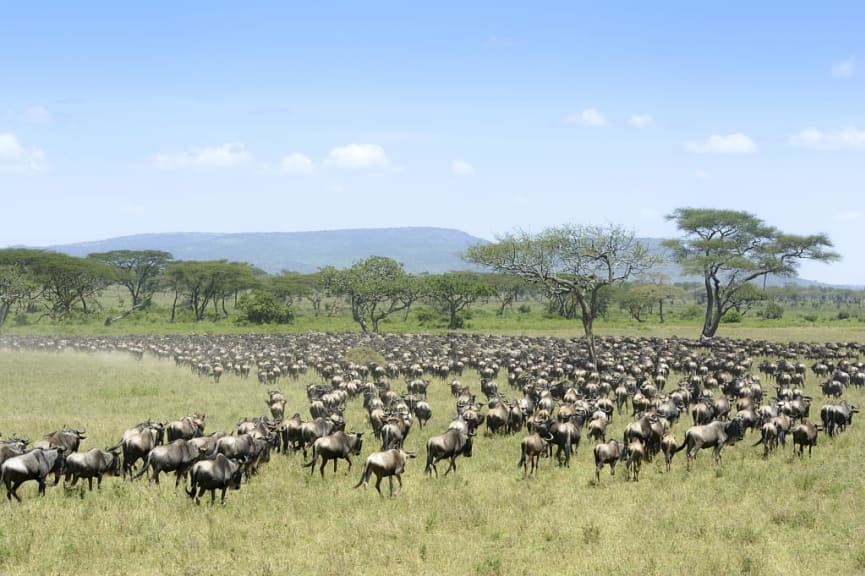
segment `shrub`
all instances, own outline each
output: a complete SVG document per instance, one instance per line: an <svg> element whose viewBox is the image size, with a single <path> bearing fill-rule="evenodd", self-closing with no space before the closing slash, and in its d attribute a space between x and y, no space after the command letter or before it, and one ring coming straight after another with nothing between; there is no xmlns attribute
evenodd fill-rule
<svg viewBox="0 0 865 576"><path fill-rule="evenodd" d="M848 311L839 311L837 314L837 319L840 320L845 320L850 318L850 312Z"/></svg>
<svg viewBox="0 0 865 576"><path fill-rule="evenodd" d="M273 323L280 324L293 322L293 313L290 308L278 300L274 294L264 291L258 290L243 296L238 303L238 308L241 312L240 319L256 324L266 324Z"/></svg>
<svg viewBox="0 0 865 576"><path fill-rule="evenodd" d="M804 316L803 314L803 319L808 322L815 323L818 319L818 318L817 314L805 314Z"/></svg>
<svg viewBox="0 0 865 576"><path fill-rule="evenodd" d="M690 320L695 319L701 317L705 314L705 308L698 305L690 305L682 310L679 314L682 319Z"/></svg>
<svg viewBox="0 0 865 576"><path fill-rule="evenodd" d="M769 302L766 306L762 313L763 318L772 320L777 319L782 319L784 312L784 308L780 305L774 302Z"/></svg>
<svg viewBox="0 0 865 576"><path fill-rule="evenodd" d="M728 310L721 318L721 323L738 323L742 322L743 314L735 310Z"/></svg>
<svg viewBox="0 0 865 576"><path fill-rule="evenodd" d="M529 314L531 311L531 307L528 303L524 303L520 305L519 305L517 309L518 313L523 314Z"/></svg>

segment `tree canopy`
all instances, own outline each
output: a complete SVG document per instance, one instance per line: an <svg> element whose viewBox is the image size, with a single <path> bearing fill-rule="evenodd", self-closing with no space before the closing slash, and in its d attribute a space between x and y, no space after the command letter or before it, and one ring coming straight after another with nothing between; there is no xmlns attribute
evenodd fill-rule
<svg viewBox="0 0 865 576"><path fill-rule="evenodd" d="M494 243L471 246L465 255L468 261L491 268L497 272L513 274L541 286L552 297L574 298L578 304L591 360L596 360L592 325L600 310L602 290L610 286L619 284L649 269L661 260L635 238L634 234L614 225L602 226L568 224L549 228L535 235L522 231L518 231L501 237Z"/></svg>
<svg viewBox="0 0 865 576"><path fill-rule="evenodd" d="M798 264L804 259L826 262L837 261L841 256L830 250L833 246L827 235L821 234L802 236L783 233L748 212L717 209L680 208L667 216L683 234L683 238L664 241L665 245L673 251L674 258L686 272L703 276L706 294L706 307L702 336L710 339L715 335L724 314L752 298L753 290L752 282L770 274L792 277L796 275Z"/></svg>

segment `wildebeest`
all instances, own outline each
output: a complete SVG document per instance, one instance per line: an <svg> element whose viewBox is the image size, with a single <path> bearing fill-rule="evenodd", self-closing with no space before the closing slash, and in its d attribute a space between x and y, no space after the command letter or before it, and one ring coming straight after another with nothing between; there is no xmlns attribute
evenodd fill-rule
<svg viewBox="0 0 865 576"><path fill-rule="evenodd" d="M100 489L103 476L108 473L119 477L121 473L121 461L119 453L115 450L106 451L95 448L83 453L73 453L66 456L64 479L64 486L71 480L70 487L74 487L80 478L88 479L89 490L92 491L92 478L97 477L97 489Z"/></svg>
<svg viewBox="0 0 865 576"><path fill-rule="evenodd" d="M445 472L445 476L452 470L456 471L456 466L455 461L457 456L462 455L466 457L471 457L473 448L473 436L464 431L454 429L451 429L440 435L430 437L426 443L427 455L425 474L435 473L436 477L438 476L436 465L437 461L447 458L449 459L449 466Z"/></svg>
<svg viewBox="0 0 865 576"><path fill-rule="evenodd" d="M852 423L852 417L854 413L860 412L856 407L848 404L846 400L842 400L839 404L833 405L824 405L821 409L821 418L823 426L827 433L831 436L835 436L840 432L845 430L848 425Z"/></svg>
<svg viewBox="0 0 865 576"><path fill-rule="evenodd" d="M715 464L719 464L721 460L721 451L725 444L733 444L743 437L744 429L740 420L735 418L728 422L714 421L709 424L690 427L686 432L683 444L676 449L676 453L687 447L687 467L689 471L699 450L703 448L714 448L713 456Z"/></svg>
<svg viewBox="0 0 865 576"><path fill-rule="evenodd" d="M360 455L362 447L362 433L347 433L343 431L338 431L332 434L318 438L312 444L312 459L302 466L310 468L310 474L314 473L315 464L320 456L322 460L320 468L320 473L323 479L325 466L329 460L333 460L334 473L336 473L338 459L347 460L349 472L353 464L349 458L350 454Z"/></svg>
<svg viewBox="0 0 865 576"><path fill-rule="evenodd" d="M149 453L142 467L131 479L135 479L146 473L148 469L152 469L150 481L159 484L159 474L164 471L168 472L175 471L176 477L175 488L179 485L181 478L185 478L190 467L205 453L203 448L186 439L178 439L166 445L154 447Z"/></svg>
<svg viewBox="0 0 865 576"><path fill-rule="evenodd" d="M63 448L66 455L77 451L82 440L87 438L84 432L76 429L70 429L64 427L64 429L47 434L41 439L33 443L33 448L49 449L52 448ZM60 472L55 470L54 485L59 484Z"/></svg>
<svg viewBox="0 0 865 576"><path fill-rule="evenodd" d="M124 478L128 474L132 474L133 467L140 458L143 462L151 450L162 443L161 439L163 435L163 427L161 423L155 423L148 421L137 425L125 431L119 444L113 448L121 448L123 457L122 470L122 474Z"/></svg>
<svg viewBox="0 0 865 576"><path fill-rule="evenodd" d="M534 433L523 438L521 442L521 456L517 466L524 468L524 478L529 472L529 462L531 465L531 474L534 476L538 467L540 457L546 450L548 445L554 438L550 435L542 436L538 433Z"/></svg>
<svg viewBox="0 0 865 576"><path fill-rule="evenodd" d="M200 460L193 465L190 471L190 486L187 490L188 495L193 498L196 504L200 504L201 497L205 491L210 490L211 496L211 504L215 503L215 493L217 489L221 490L221 502L224 502L226 492L229 487L239 491L243 474L242 467L243 462L230 459L223 454L218 454L213 459ZM199 490L196 496L196 489Z"/></svg>
<svg viewBox="0 0 865 576"><path fill-rule="evenodd" d="M809 451L809 458L811 457L812 447L817 445L818 427L807 419L805 419L791 431L793 442L793 449L795 454L801 457L804 451L804 447L807 446Z"/></svg>
<svg viewBox="0 0 865 576"><path fill-rule="evenodd" d="M181 419L169 423L166 426L167 442L172 442L178 439L189 439L203 435L205 427L206 414L193 413L192 415L182 417Z"/></svg>
<svg viewBox="0 0 865 576"><path fill-rule="evenodd" d="M368 484L371 474L375 474L377 477L375 487L379 494L383 497L380 489L380 485L382 478L387 477L389 481L389 495L394 497L393 484L393 477L397 478L400 490L402 487L401 474L403 473L407 459L412 459L416 457L414 453L406 452L404 449L390 449L390 450L375 452L368 456L365 462L359 482L353 488L357 488L363 485L365 489Z"/></svg>
<svg viewBox="0 0 865 576"><path fill-rule="evenodd" d="M555 422L549 427L549 432L552 438L551 443L557 447L556 458L560 466L569 467L572 454L576 453L580 442L580 430L571 420L564 422Z"/></svg>
<svg viewBox="0 0 865 576"><path fill-rule="evenodd" d="M593 450L596 469L595 474L595 478L596 484L599 483L600 471L606 463L610 466L611 476L614 476L616 464L624 454L625 450L625 444L617 440L613 439L605 444L599 444L595 446Z"/></svg>
<svg viewBox="0 0 865 576"><path fill-rule="evenodd" d="M643 442L637 438L635 438L626 446L626 451L627 455L626 460L626 468L630 473L634 481L638 481L642 462L645 458L645 448Z"/></svg>
<svg viewBox="0 0 865 576"><path fill-rule="evenodd" d="M402 448L405 440L411 430L412 420L411 416L407 414L400 416L395 416L388 419L381 430L382 446L381 450L384 451L394 448Z"/></svg>
<svg viewBox="0 0 865 576"><path fill-rule="evenodd" d="M20 438L10 438L0 442L0 465L8 459L14 456L20 455L23 453L28 441Z"/></svg>
<svg viewBox="0 0 865 576"><path fill-rule="evenodd" d="M34 448L20 455L14 456L6 460L0 467L0 482L5 484L7 492L7 499L11 500L13 496L20 502L20 498L17 494L17 488L23 483L29 480L36 480L38 484L38 494L43 497L45 493L46 477L53 472L58 474L62 473L65 462L65 455L66 449L61 447L53 448Z"/></svg>
<svg viewBox="0 0 865 576"><path fill-rule="evenodd" d="M666 470L668 473L671 469L671 462L677 447L676 440L673 434L668 432L662 437L661 444L661 450L664 455Z"/></svg>

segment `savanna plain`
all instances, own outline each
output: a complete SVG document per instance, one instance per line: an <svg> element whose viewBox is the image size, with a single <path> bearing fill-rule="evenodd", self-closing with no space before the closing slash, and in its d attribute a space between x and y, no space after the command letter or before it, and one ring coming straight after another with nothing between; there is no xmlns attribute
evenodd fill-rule
<svg viewBox="0 0 865 576"><path fill-rule="evenodd" d="M398 496L380 498L373 487L355 489L365 457L378 449L359 396L348 403L346 431L364 431L364 447L350 471L342 460L335 475L329 464L323 478L304 467L302 454L276 454L238 491L229 491L224 504L210 505L206 496L199 507L168 476L158 485L107 476L100 491L87 491L86 482L70 489L49 484L46 496L39 498L34 481L19 488L23 502L0 500L0 575L97 574L360 574L379 573L504 575L509 574L865 574L865 448L865 432L858 419L835 439L821 433L812 457L794 457L790 441L764 460L757 433L749 431L743 441L725 448L721 465L713 465L710 451L702 451L692 471L686 471L684 452L677 454L668 473L660 456L644 466L638 482L627 480L623 464L611 478L607 467L596 485L590 440L583 437L569 468L559 467L553 459L542 459L536 476L526 478L517 466L524 431L510 436L492 436L479 429L472 458L458 458L456 473L437 478L423 476L426 439L445 430L456 411L448 380L433 378L428 393L433 416L424 429L414 425L404 445L418 457L409 461ZM267 414L267 389L278 388L288 399L286 414L297 412L309 418L306 386L324 380L312 370L298 380L266 386L227 372L218 383L148 354L139 360L123 352L25 352L0 349L0 433L35 439L64 426L87 430L81 450L117 444L124 429L149 418L166 422L196 411L207 413L207 431L233 431L241 418ZM793 328L759 333L728 331L726 337L833 342L850 341L851 334ZM822 396L818 378L809 372L805 392L813 396L811 419L818 422L820 405L834 400ZM615 414L607 438L620 438L631 413ZM460 379L475 392L481 390L478 372L467 369ZM849 403L862 406L865 391L851 387L843 393ZM687 415L671 428L680 444L691 421ZM501 376L500 389L511 397L518 395ZM763 381L768 396L774 395L773 383ZM404 381L395 380L392 388L404 391Z"/></svg>

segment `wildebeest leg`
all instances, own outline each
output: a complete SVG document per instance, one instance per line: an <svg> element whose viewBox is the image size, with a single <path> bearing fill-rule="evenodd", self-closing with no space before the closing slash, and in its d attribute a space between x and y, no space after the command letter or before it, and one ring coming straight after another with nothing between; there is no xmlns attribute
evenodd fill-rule
<svg viewBox="0 0 865 576"><path fill-rule="evenodd" d="M381 481L383 477L377 474L377 478L375 487L381 497L383 497L383 495L381 492L380 487Z"/></svg>
<svg viewBox="0 0 865 576"><path fill-rule="evenodd" d="M38 480L37 478L38 486L38 494L41 496L45 496L46 484L45 478L39 478Z"/></svg>
<svg viewBox="0 0 865 576"><path fill-rule="evenodd" d="M611 472L611 476L614 476L615 472L615 469L617 462L618 461L614 460L610 463Z"/></svg>
<svg viewBox="0 0 865 576"><path fill-rule="evenodd" d="M349 456L347 454L344 459L345 459L348 464L347 474L349 476L352 465L352 463ZM334 470L335 472L336 470L336 463L335 461Z"/></svg>
<svg viewBox="0 0 865 576"><path fill-rule="evenodd" d="M93 492L92 491L93 483L93 478L89 476L88 481L89 487L89 491ZM101 478L100 476L100 480L101 482Z"/></svg>
<svg viewBox="0 0 865 576"><path fill-rule="evenodd" d="M455 473L456 472L456 468L455 461L456 460L455 456L451 457L449 462L449 466L445 473L445 477L452 469Z"/></svg>
<svg viewBox="0 0 865 576"><path fill-rule="evenodd" d="M221 493L221 504L224 504L225 495L227 490L227 486L222 488ZM212 494L215 499L215 490L214 491L213 489ZM213 504L213 500L212 498L212 502Z"/></svg>

